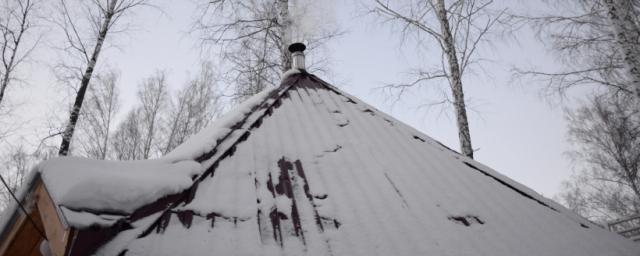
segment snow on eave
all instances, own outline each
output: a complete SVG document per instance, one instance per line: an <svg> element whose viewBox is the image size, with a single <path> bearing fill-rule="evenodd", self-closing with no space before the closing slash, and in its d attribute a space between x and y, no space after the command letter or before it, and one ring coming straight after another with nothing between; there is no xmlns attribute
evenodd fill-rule
<svg viewBox="0 0 640 256"><path fill-rule="evenodd" d="M55 206L63 225L78 228L82 228L94 225L104 226L110 223L104 220L106 215L96 213L117 213L125 215L164 196L180 192L192 185L192 177L197 176L202 170L201 164L191 160L174 162L159 160L123 161L112 161L96 160L77 157L63 157L46 160L40 163L31 170L23 186L15 194L27 209L34 203L29 196L40 182L44 185ZM0 217L0 239L4 239L9 233L21 210L13 200ZM66 211L60 211L64 207Z"/></svg>
<svg viewBox="0 0 640 256"><path fill-rule="evenodd" d="M202 170L200 164L192 160L173 162L159 160L117 161L96 160L78 157L62 157L44 161L36 167L53 200L56 204L76 211L83 210L94 212L105 212L127 214L146 204L150 203L166 195L179 192L191 185L193 177L199 174Z"/></svg>
<svg viewBox="0 0 640 256"><path fill-rule="evenodd" d="M63 214L69 226L75 228L81 229L89 227L109 227L126 216L121 215L99 214L90 213L85 211L77 211L71 210L63 206L58 207Z"/></svg>

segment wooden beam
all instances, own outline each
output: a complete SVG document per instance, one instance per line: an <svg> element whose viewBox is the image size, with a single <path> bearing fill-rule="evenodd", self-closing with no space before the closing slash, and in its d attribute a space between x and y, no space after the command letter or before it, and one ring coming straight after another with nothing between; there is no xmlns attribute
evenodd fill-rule
<svg viewBox="0 0 640 256"><path fill-rule="evenodd" d="M53 201L45 186L41 183L36 186L36 204L42 218L42 221L46 235L49 239L49 244L52 254L58 256L63 256L67 253L71 238L72 228L67 226L60 215L57 207Z"/></svg>

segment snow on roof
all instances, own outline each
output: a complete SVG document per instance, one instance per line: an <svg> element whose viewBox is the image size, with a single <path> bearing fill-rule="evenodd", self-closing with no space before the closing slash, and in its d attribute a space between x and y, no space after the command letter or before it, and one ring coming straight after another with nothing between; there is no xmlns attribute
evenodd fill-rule
<svg viewBox="0 0 640 256"><path fill-rule="evenodd" d="M81 230L75 243L84 245L76 254L119 255L429 255L638 255L640 249L636 244L587 221L563 207L485 166L459 154L427 136L309 74L288 74L280 87L260 94L213 126L200 133L161 160L165 173L176 173L177 185L166 183L165 191L140 201L111 198L110 190L125 189L118 185L106 185L84 198L74 198L64 181L45 180L47 185L62 182L55 192L59 201L76 207L83 206L93 209L91 218L77 217L77 225L87 228ZM113 162L95 169L96 174L116 170L112 177L93 187L125 179L127 172L146 169ZM131 187L144 182L146 176L154 176L150 170L132 176ZM78 170L93 168L92 164L70 158ZM57 167L59 177L69 177L62 159ZM200 172L190 163L178 166L183 159L195 159L201 166ZM72 182L77 191L85 191L84 182L94 182L85 177L84 181ZM88 203L86 199L103 196L105 202ZM118 219L110 215L114 210L129 214ZM113 235L98 236L100 232ZM105 209L103 214L94 209Z"/></svg>
<svg viewBox="0 0 640 256"><path fill-rule="evenodd" d="M126 161L110 161L96 160L77 157L60 157L44 161L37 165L29 174L24 185L16 195L24 205L28 193L34 188L36 178L41 177L53 201L58 207L58 211L64 218L65 224L77 228L83 228L91 226L110 226L142 206L153 202L162 197L180 192L191 186L194 178L203 171L202 167L197 161L189 160L170 162L162 160ZM18 211L16 203L12 202L8 208L3 212L0 222L4 234L14 212Z"/></svg>
<svg viewBox="0 0 640 256"><path fill-rule="evenodd" d="M211 150L198 157L206 169L187 190L152 222L145 220L148 226L125 231L97 250L98 255L186 255L218 254L223 255L518 255L638 255L640 248L634 243L603 229L572 213L567 209L479 163L460 155L425 135L309 74L289 74L278 90L273 91L249 112L241 112L243 121L235 123L224 137L206 148ZM197 149L199 143L213 143L194 139L188 147Z"/></svg>

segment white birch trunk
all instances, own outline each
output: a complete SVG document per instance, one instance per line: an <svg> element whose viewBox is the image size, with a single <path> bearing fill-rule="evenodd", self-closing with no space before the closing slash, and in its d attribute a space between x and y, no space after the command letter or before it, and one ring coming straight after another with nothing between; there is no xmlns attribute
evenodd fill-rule
<svg viewBox="0 0 640 256"><path fill-rule="evenodd" d="M83 101L87 90L96 64L103 44L109 28L111 24L111 20L113 16L117 1L118 0L111 0L108 5L108 9L105 13L92 55L90 60L88 63L82 78L80 87L76 96L73 107L71 109L69 121L62 135L62 142L59 151L59 155L64 156L68 155L70 145L79 116Z"/></svg>
<svg viewBox="0 0 640 256"><path fill-rule="evenodd" d="M288 0L276 0L276 6L278 13L279 33L280 39L281 64L281 68L283 73L291 69L291 55L288 50L288 46L291 42L291 18L289 12L289 4Z"/></svg>
<svg viewBox="0 0 640 256"><path fill-rule="evenodd" d="M443 49L447 58L449 69L449 80L454 100L454 105L457 121L459 141L462 154L473 159L473 152L470 135L463 90L459 63L457 58L455 44L450 28L446 10L444 0L436 0L436 15L441 26L442 41Z"/></svg>

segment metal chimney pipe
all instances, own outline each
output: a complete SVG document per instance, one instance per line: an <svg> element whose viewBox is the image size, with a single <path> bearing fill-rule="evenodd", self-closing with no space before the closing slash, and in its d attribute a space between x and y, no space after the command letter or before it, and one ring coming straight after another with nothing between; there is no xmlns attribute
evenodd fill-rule
<svg viewBox="0 0 640 256"><path fill-rule="evenodd" d="M305 58L304 51L306 47L303 43L299 42L298 42L291 44L288 48L288 49L291 53L292 59L292 69L306 70L305 63Z"/></svg>

